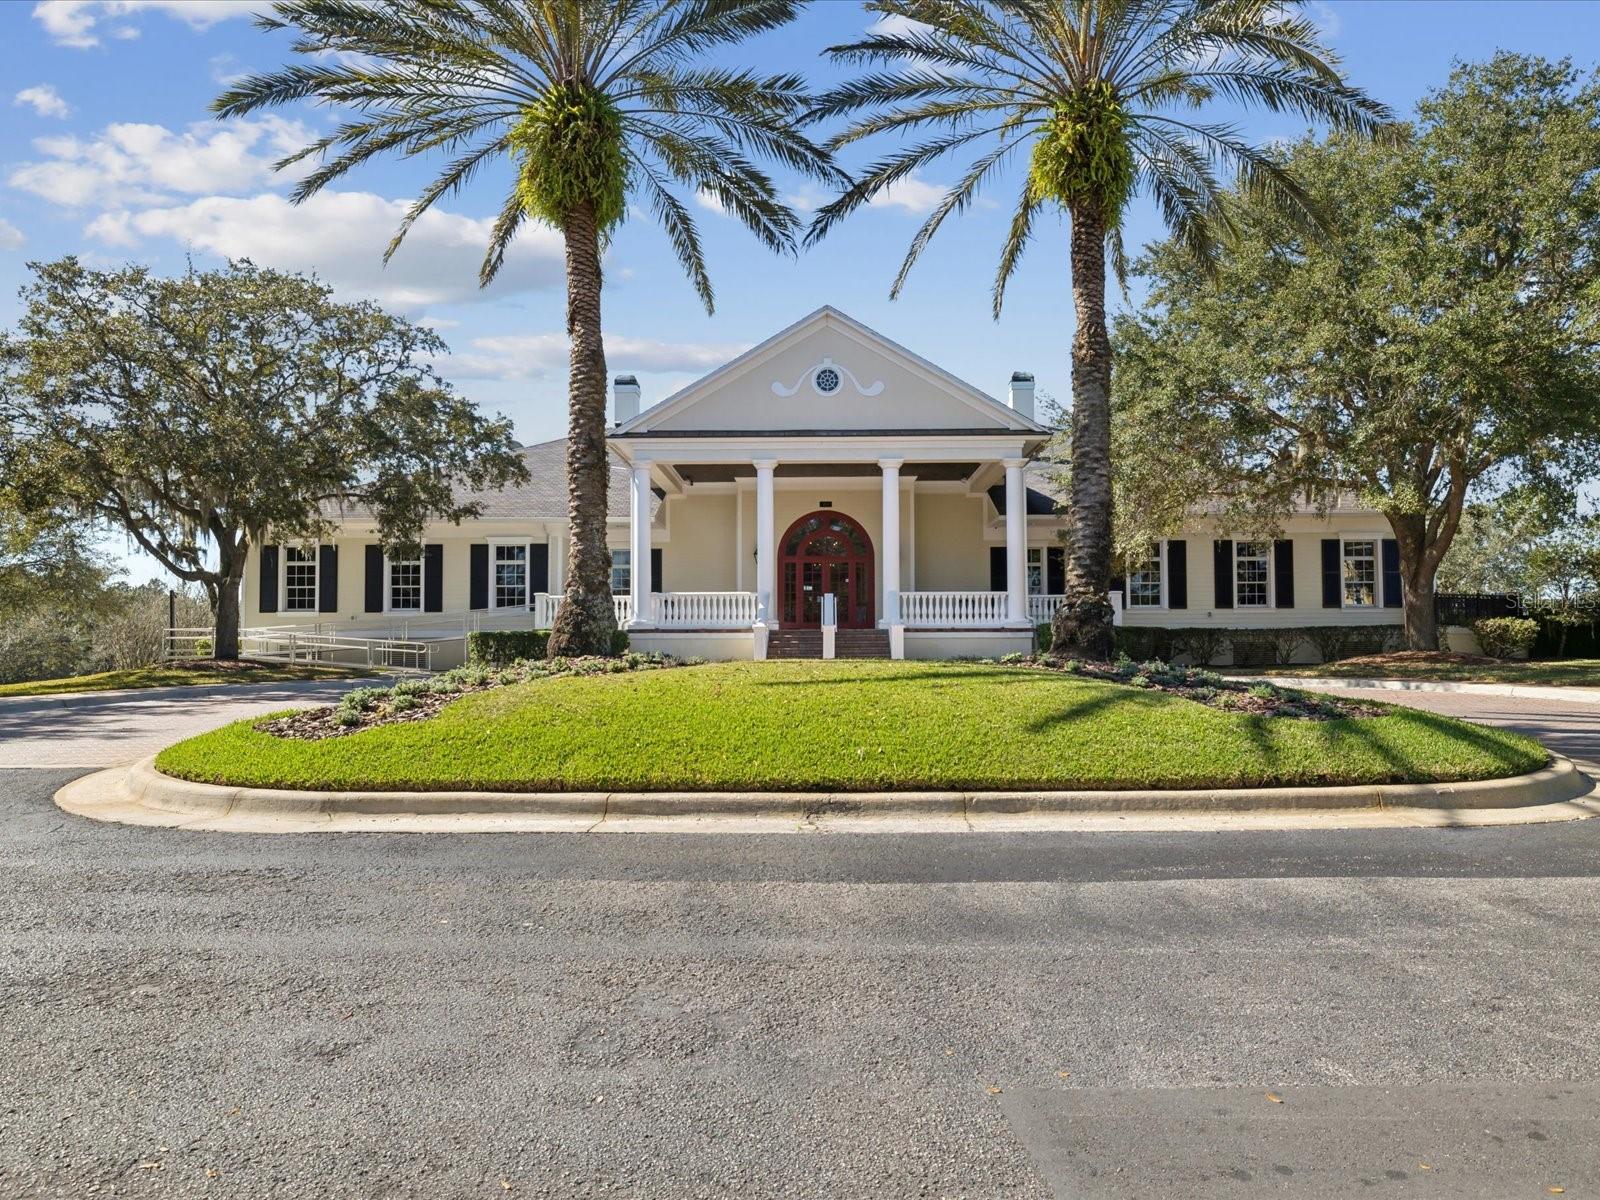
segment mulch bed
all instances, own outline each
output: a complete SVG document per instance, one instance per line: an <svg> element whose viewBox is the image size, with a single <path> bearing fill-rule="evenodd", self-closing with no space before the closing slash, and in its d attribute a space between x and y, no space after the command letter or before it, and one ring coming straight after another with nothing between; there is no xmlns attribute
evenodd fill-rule
<svg viewBox="0 0 1600 1200"><path fill-rule="evenodd" d="M1140 664L1128 663L1065 662L1048 658L1029 660L1032 665L1170 695L1242 715L1319 721L1382 716L1390 711L1388 706L1338 697L1318 695L1265 683L1232 680L1201 668L1174 666L1158 662Z"/></svg>

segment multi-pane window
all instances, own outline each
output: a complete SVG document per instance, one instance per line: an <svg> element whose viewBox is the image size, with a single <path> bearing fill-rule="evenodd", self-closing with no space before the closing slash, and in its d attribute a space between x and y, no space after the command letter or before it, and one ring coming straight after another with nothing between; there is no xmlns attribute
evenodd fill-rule
<svg viewBox="0 0 1600 1200"><path fill-rule="evenodd" d="M1240 607L1263 607L1269 604L1270 542L1239 542L1235 546L1235 604Z"/></svg>
<svg viewBox="0 0 1600 1200"><path fill-rule="evenodd" d="M291 611L317 611L317 547L287 546L285 550L285 609Z"/></svg>
<svg viewBox="0 0 1600 1200"><path fill-rule="evenodd" d="M527 546L523 544L500 544L494 546L494 585L493 608L514 608L525 607L528 602L527 577Z"/></svg>
<svg viewBox="0 0 1600 1200"><path fill-rule="evenodd" d="M631 551L626 549L612 549L611 554L611 590L614 595L622 595L631 593Z"/></svg>
<svg viewBox="0 0 1600 1200"><path fill-rule="evenodd" d="M391 560L389 564L390 608L397 611L422 610L422 564L419 560Z"/></svg>
<svg viewBox="0 0 1600 1200"><path fill-rule="evenodd" d="M1377 567L1376 544L1374 540L1356 540L1343 542L1342 578L1343 582L1343 601L1346 606L1357 607L1373 606L1377 604Z"/></svg>
<svg viewBox="0 0 1600 1200"><path fill-rule="evenodd" d="M1128 595L1128 606L1133 607L1159 607L1162 603L1162 560L1159 544L1152 543L1144 557L1130 561L1127 575Z"/></svg>
<svg viewBox="0 0 1600 1200"><path fill-rule="evenodd" d="M1041 548L1028 548L1027 553L1027 595L1045 595L1045 550Z"/></svg>

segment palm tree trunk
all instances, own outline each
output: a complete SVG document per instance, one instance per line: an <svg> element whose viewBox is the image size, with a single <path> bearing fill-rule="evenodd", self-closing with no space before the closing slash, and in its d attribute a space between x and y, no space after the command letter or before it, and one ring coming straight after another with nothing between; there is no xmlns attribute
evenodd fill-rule
<svg viewBox="0 0 1600 1200"><path fill-rule="evenodd" d="M602 283L598 229L592 209L584 204L570 214L563 230L566 256L567 326L570 341L569 422L567 452L568 508L570 535L568 567L563 602L558 611L548 645L549 656L610 655L616 626L610 591L610 557L606 542L609 463L606 445L606 371L601 322Z"/></svg>
<svg viewBox="0 0 1600 1200"><path fill-rule="evenodd" d="M1112 504L1110 450L1110 395L1112 356L1105 315L1105 223L1099 211L1086 205L1071 211L1070 263L1076 322L1072 351L1071 486L1066 563L1066 598L1053 616L1052 655L1106 661L1113 650L1112 611L1107 597L1112 551Z"/></svg>

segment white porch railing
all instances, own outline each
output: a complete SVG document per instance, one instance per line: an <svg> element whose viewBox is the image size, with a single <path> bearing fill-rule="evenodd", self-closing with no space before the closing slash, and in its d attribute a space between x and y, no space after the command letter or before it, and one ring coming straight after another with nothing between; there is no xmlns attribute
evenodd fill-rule
<svg viewBox="0 0 1600 1200"><path fill-rule="evenodd" d="M899 596L901 620L906 627L993 627L1005 624L1008 618L1008 594L1003 591L902 591Z"/></svg>
<svg viewBox="0 0 1600 1200"><path fill-rule="evenodd" d="M663 592L652 594L655 622L662 628L749 628L755 620L757 613L756 595L751 592Z"/></svg>
<svg viewBox="0 0 1600 1200"><path fill-rule="evenodd" d="M1056 609L1066 597L1063 595L1029 595L1028 600L1028 611L1030 622L1035 625L1050 622Z"/></svg>
<svg viewBox="0 0 1600 1200"><path fill-rule="evenodd" d="M563 600L562 594L537 593L527 611L531 611L533 615L533 627L539 629L548 629L553 627L553 622ZM632 617L632 601L629 595L613 595L612 600L615 620L619 627L625 625Z"/></svg>

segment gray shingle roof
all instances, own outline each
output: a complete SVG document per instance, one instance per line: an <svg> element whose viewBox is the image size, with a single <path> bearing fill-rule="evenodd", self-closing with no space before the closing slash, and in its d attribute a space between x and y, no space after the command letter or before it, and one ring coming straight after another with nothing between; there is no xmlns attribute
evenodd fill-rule
<svg viewBox="0 0 1600 1200"><path fill-rule="evenodd" d="M566 439L557 439L527 446L521 452L529 473L528 482L501 490L480 492L464 491L456 493L459 501L481 503L481 520L522 521L563 521L567 515L567 494L565 464ZM613 456L609 461L608 514L612 519L627 518L630 502L628 469ZM370 519L373 514L365 505L331 506L327 514L334 519Z"/></svg>

